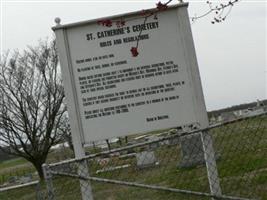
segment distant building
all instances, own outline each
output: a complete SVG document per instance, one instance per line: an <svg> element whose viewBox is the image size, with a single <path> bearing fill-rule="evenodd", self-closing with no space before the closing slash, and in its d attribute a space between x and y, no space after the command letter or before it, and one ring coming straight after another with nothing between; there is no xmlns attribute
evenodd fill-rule
<svg viewBox="0 0 267 200"><path fill-rule="evenodd" d="M262 101L258 100L255 102L248 104L233 106L230 108L223 109L215 111L212 111L211 114L209 121L210 121L210 124L214 124L229 121L234 120L240 118L253 116L262 114L266 112L267 112L267 105L265 105L267 101L265 100Z"/></svg>
<svg viewBox="0 0 267 200"><path fill-rule="evenodd" d="M261 101L257 100L257 103L255 107L244 109L236 111L235 111L237 116L240 117L248 117L262 114L267 111L267 106L264 105Z"/></svg>
<svg viewBox="0 0 267 200"><path fill-rule="evenodd" d="M262 114L265 112L264 109L264 107L257 107L255 108L247 109L243 114L242 116L244 117L248 117Z"/></svg>

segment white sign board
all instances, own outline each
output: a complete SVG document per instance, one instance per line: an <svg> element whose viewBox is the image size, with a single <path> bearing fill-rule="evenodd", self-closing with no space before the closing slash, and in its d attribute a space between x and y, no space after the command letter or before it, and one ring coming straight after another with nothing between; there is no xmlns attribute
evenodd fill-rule
<svg viewBox="0 0 267 200"><path fill-rule="evenodd" d="M157 13L157 17L149 17L144 25L144 18L139 12L107 18L113 21L113 25L109 27L99 24L99 20L95 20L66 25L53 26L56 36L63 76L72 130L79 133L83 144L92 141L161 129L169 128L191 124L198 124L202 128L206 127L208 123L199 74L189 21L187 10L187 4L180 4L171 7L167 10ZM133 57L130 50L137 45L137 38L139 34L138 57ZM115 22L121 20L126 21L124 26L117 27Z"/></svg>

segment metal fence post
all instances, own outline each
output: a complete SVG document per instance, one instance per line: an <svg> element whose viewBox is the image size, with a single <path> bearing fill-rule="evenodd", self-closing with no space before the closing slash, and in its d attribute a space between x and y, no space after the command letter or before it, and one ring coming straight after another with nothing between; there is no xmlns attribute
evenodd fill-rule
<svg viewBox="0 0 267 200"><path fill-rule="evenodd" d="M203 148L205 160L207 170L207 174L209 183L210 191L212 195L221 196L222 194L220 184L217 167L216 162L215 153L214 151L212 138L210 134L206 131L204 131L200 133L203 146Z"/></svg>
<svg viewBox="0 0 267 200"><path fill-rule="evenodd" d="M55 200L54 188L53 187L52 176L49 166L50 165L44 164L42 166L45 180L47 189L47 192L48 200Z"/></svg>
<svg viewBox="0 0 267 200"><path fill-rule="evenodd" d="M80 178L80 184L81 190L82 200L93 200L93 196L92 189L90 182L87 180L81 180ZM87 161L86 160L82 160L79 164L78 162L78 175L82 177L89 177L89 170L87 165Z"/></svg>

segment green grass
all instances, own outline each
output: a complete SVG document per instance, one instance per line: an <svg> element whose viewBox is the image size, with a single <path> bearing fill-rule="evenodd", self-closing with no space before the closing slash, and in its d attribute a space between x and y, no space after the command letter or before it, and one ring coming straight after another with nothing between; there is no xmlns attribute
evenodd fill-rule
<svg viewBox="0 0 267 200"><path fill-rule="evenodd" d="M15 158L13 159L12 159L0 162L0 170L6 169L12 167L24 164L28 163L27 162L25 159L21 158Z"/></svg>
<svg viewBox="0 0 267 200"><path fill-rule="evenodd" d="M0 162L0 185L3 184L5 184L10 178L11 177L18 176L23 176L27 174L32 173L35 171L34 167L28 162L25 159L21 158L14 158L16 159L5 160L7 161Z"/></svg>
<svg viewBox="0 0 267 200"><path fill-rule="evenodd" d="M23 158L16 158L12 159L0 162L0 185L7 183L11 176L12 177L16 176L18 177L30 174L32 174L36 171L32 164ZM56 162L58 162L62 160L71 158L73 155L72 151L69 149L65 149L65 151L64 152L55 150L50 152L47 159L47 162L51 163ZM34 179L38 179L37 175L34 175Z"/></svg>
<svg viewBox="0 0 267 200"><path fill-rule="evenodd" d="M94 200L126 200L130 199L135 200L177 200L188 200L192 199L197 200L209 200L206 198L195 196L194 197L182 194L178 194L174 193L152 190L137 188L122 186L110 184L106 184L93 182L92 184L92 188L94 192ZM71 200L76 199L81 199L80 193L79 182L70 178L59 178L53 181L57 185L56 189L57 199Z"/></svg>
<svg viewBox="0 0 267 200"><path fill-rule="evenodd" d="M30 187L26 187L19 189L12 190L4 192L0 192L0 199L3 200L32 200L36 199L36 187L34 186L28 186Z"/></svg>

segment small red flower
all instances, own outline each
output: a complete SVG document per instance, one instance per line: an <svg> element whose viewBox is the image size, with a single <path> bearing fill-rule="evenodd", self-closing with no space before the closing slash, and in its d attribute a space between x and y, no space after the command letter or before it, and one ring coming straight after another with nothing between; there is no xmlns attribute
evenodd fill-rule
<svg viewBox="0 0 267 200"><path fill-rule="evenodd" d="M125 21L121 21L121 26L125 26Z"/></svg>
<svg viewBox="0 0 267 200"><path fill-rule="evenodd" d="M132 47L130 51L131 51L133 57L137 57L139 53L138 52L137 47Z"/></svg>
<svg viewBox="0 0 267 200"><path fill-rule="evenodd" d="M112 26L112 21L108 19L106 20L101 20L97 21L97 24L100 25L110 27Z"/></svg>
<svg viewBox="0 0 267 200"><path fill-rule="evenodd" d="M120 21L116 21L116 26L119 28L121 25Z"/></svg>
<svg viewBox="0 0 267 200"><path fill-rule="evenodd" d="M167 4L163 4L159 1L156 5L158 10L160 11L165 10L169 7L168 6Z"/></svg>
<svg viewBox="0 0 267 200"><path fill-rule="evenodd" d="M125 21L121 20L120 21L116 21L116 26L119 28L125 26Z"/></svg>
<svg viewBox="0 0 267 200"><path fill-rule="evenodd" d="M104 22L104 26L111 27L112 25L112 21L108 19L109 20L105 20Z"/></svg>

